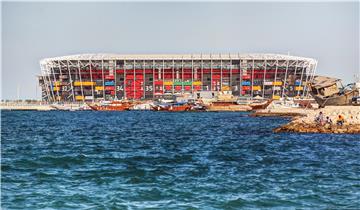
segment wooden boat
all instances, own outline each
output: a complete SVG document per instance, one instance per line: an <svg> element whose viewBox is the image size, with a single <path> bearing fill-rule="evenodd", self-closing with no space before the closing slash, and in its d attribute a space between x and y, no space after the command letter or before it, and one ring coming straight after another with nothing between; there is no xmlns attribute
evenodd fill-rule
<svg viewBox="0 0 360 210"><path fill-rule="evenodd" d="M113 101L109 102L103 102L99 104L101 105L92 105L88 104L88 105L92 110L97 111L122 111L129 110L134 104L130 102L124 101Z"/></svg>
<svg viewBox="0 0 360 210"><path fill-rule="evenodd" d="M176 103L173 104L159 105L157 105L152 106L153 111L163 111L176 112L189 111L191 109L191 105L184 103L186 104Z"/></svg>
<svg viewBox="0 0 360 210"><path fill-rule="evenodd" d="M54 108L55 110L64 111L88 111L93 110L86 104L61 104L53 103L55 104L51 104L50 107Z"/></svg>
<svg viewBox="0 0 360 210"><path fill-rule="evenodd" d="M253 109L247 104L240 104L237 102L237 98L236 98L231 94L224 92L220 92L216 99L217 100L210 103L210 104L206 106L206 110L209 111L250 111Z"/></svg>
<svg viewBox="0 0 360 210"><path fill-rule="evenodd" d="M358 93L356 90L353 90L345 92L344 93L340 95L336 95L329 97L323 97L319 95L313 95L313 96L315 100L319 105L320 108L331 105L333 106L352 105L352 98L358 95Z"/></svg>
<svg viewBox="0 0 360 210"><path fill-rule="evenodd" d="M263 101L254 101L248 105L252 108L252 110L266 109L270 104L271 104L273 100L271 99Z"/></svg>
<svg viewBox="0 0 360 210"><path fill-rule="evenodd" d="M206 106L204 104L200 103L194 103L196 104L191 104L190 112L191 111L197 112L206 111Z"/></svg>
<svg viewBox="0 0 360 210"><path fill-rule="evenodd" d="M344 87L340 88L338 82L342 86L339 79L321 76L317 76L309 83L310 93L318 104L320 109L328 105L338 106L347 105L352 105L352 98L359 95L359 90L354 87L354 84L350 84Z"/></svg>
<svg viewBox="0 0 360 210"><path fill-rule="evenodd" d="M130 108L129 109L133 111L147 111L152 110L152 106L155 104L151 101L147 101L143 102L135 103L134 106L133 106Z"/></svg>
<svg viewBox="0 0 360 210"><path fill-rule="evenodd" d="M245 112L246 111L250 111L253 109L248 105L240 105L235 102L235 101L233 102L229 101L230 102L225 101L217 101L213 102L209 105L206 107L207 111L241 111Z"/></svg>
<svg viewBox="0 0 360 210"><path fill-rule="evenodd" d="M307 99L309 98L306 98L302 99L294 99L294 102L300 105L299 106L299 107L304 108L313 108L312 104L316 103L316 102L313 98Z"/></svg>

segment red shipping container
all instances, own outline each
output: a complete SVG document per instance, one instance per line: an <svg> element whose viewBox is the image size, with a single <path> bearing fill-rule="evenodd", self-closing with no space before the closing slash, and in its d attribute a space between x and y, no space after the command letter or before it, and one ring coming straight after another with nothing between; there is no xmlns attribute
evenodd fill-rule
<svg viewBox="0 0 360 210"><path fill-rule="evenodd" d="M161 80L157 80L159 81L155 81L154 84L157 85L162 85L163 83L163 81Z"/></svg>
<svg viewBox="0 0 360 210"><path fill-rule="evenodd" d="M186 86L184 87L186 91L190 91L191 90L191 86Z"/></svg>
<svg viewBox="0 0 360 210"><path fill-rule="evenodd" d="M138 75L140 74L136 75L136 80L143 80L144 77L143 74Z"/></svg>
<svg viewBox="0 0 360 210"><path fill-rule="evenodd" d="M246 80L246 79L250 79L252 77L249 75L243 75L242 78Z"/></svg>
<svg viewBox="0 0 360 210"><path fill-rule="evenodd" d="M212 78L215 79L220 79L222 77L219 75L214 74L216 75L214 75L213 73Z"/></svg>
<svg viewBox="0 0 360 210"><path fill-rule="evenodd" d="M245 90L250 90L251 89L250 86L242 86L242 90L247 91Z"/></svg>
<svg viewBox="0 0 360 210"><path fill-rule="evenodd" d="M180 91L181 91L182 87L183 86L175 86L175 90Z"/></svg>
<svg viewBox="0 0 360 210"><path fill-rule="evenodd" d="M160 91L155 91L155 94L163 94L163 91L159 90Z"/></svg>
<svg viewBox="0 0 360 210"><path fill-rule="evenodd" d="M105 86L105 90L115 90L115 87L113 86Z"/></svg>
<svg viewBox="0 0 360 210"><path fill-rule="evenodd" d="M194 90L201 90L201 86L194 86Z"/></svg>
<svg viewBox="0 0 360 210"><path fill-rule="evenodd" d="M120 69L118 70L116 70L116 74L124 74L124 70Z"/></svg>
<svg viewBox="0 0 360 210"><path fill-rule="evenodd" d="M114 75L106 75L105 78L106 79L110 80L114 80Z"/></svg>

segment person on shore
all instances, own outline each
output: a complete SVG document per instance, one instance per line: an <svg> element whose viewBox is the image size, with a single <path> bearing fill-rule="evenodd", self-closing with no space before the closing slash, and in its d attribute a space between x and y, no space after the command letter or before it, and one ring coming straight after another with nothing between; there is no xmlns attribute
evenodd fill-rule
<svg viewBox="0 0 360 210"><path fill-rule="evenodd" d="M330 117L328 115L326 118L325 124L325 128L331 129L333 123Z"/></svg>
<svg viewBox="0 0 360 210"><path fill-rule="evenodd" d="M340 116L339 114L336 122L336 124L339 126L343 126L344 122L345 122L345 120L344 116L340 114Z"/></svg>
<svg viewBox="0 0 360 210"><path fill-rule="evenodd" d="M322 112L320 111L318 116L315 117L315 122L318 124L323 125L324 123L324 116Z"/></svg>

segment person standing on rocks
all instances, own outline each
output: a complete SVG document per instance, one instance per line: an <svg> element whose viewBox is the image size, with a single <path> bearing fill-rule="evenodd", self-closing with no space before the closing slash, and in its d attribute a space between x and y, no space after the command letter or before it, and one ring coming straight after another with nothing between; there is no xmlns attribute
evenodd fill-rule
<svg viewBox="0 0 360 210"><path fill-rule="evenodd" d="M328 116L326 117L325 128L331 129L333 121L332 123L332 121L330 117Z"/></svg>
<svg viewBox="0 0 360 210"><path fill-rule="evenodd" d="M323 125L324 123L324 116L322 112L320 111L318 116L315 117L315 122L318 124Z"/></svg>
<svg viewBox="0 0 360 210"><path fill-rule="evenodd" d="M339 116L338 114L337 123L338 126L343 126L343 125L345 121L345 120L344 116L340 114Z"/></svg>

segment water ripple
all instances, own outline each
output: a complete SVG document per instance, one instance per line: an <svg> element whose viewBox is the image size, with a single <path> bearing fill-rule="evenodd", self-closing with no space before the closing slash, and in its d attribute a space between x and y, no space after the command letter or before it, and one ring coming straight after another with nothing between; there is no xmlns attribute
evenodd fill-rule
<svg viewBox="0 0 360 210"><path fill-rule="evenodd" d="M249 118L246 113L172 113L138 112L13 112L2 111L1 115L2 131L2 163L1 167L2 175L1 196L3 209L67 209L71 208L90 209L140 209L145 208L192 209L282 208L286 209L307 208L358 208L360 204L360 135L308 134L272 134L272 129L288 121L281 118Z"/></svg>

